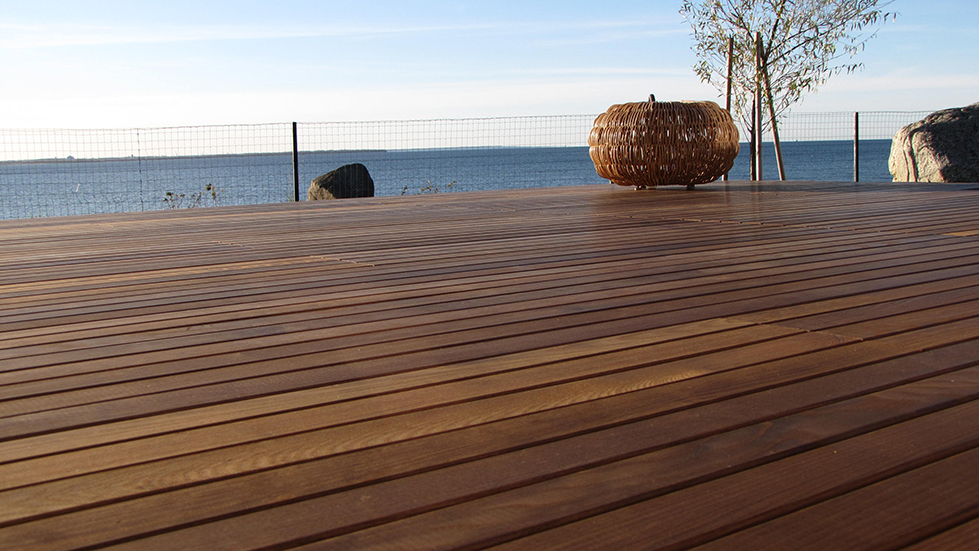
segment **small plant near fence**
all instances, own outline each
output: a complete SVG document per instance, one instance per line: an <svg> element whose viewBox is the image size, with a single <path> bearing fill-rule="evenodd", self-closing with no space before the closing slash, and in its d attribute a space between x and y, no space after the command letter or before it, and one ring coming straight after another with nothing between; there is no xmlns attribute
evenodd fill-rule
<svg viewBox="0 0 979 551"><path fill-rule="evenodd" d="M212 206L218 206L218 195L219 189L215 186L211 184L207 184L202 192L192 194L188 196L185 194L178 194L171 191L166 192L163 200L165 205L171 209L184 208L194 208Z"/></svg>
<svg viewBox="0 0 979 551"><path fill-rule="evenodd" d="M425 186L421 187L417 194L435 193L452 191L451 190L452 185L456 183L456 180L442 186L436 184L432 184L430 180L427 181ZM409 187L410 186L406 185L402 187L401 195L407 195Z"/></svg>

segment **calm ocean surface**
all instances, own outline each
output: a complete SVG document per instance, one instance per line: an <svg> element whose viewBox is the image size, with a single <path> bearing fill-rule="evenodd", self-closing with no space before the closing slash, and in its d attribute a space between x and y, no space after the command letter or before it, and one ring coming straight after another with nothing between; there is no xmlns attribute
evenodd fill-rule
<svg viewBox="0 0 979 551"><path fill-rule="evenodd" d="M0 218L21 218L165 209L171 207L251 204L291 201L294 194L291 153L272 154L96 160L68 160L0 163ZM362 162L373 176L376 196L387 196L435 191L462 192L466 191L608 183L597 176L586 147L510 148L389 151L309 152L300 154L300 195L304 199L311 179L347 163ZM848 141L783 142L787 178L791 180L853 181L853 143ZM867 140L860 143L860 180L867 183L892 181L887 166L891 140ZM744 143L729 178L742 181L749 178L748 151ZM778 179L773 148L767 143L764 179ZM216 200L204 189L208 184L217 189Z"/></svg>

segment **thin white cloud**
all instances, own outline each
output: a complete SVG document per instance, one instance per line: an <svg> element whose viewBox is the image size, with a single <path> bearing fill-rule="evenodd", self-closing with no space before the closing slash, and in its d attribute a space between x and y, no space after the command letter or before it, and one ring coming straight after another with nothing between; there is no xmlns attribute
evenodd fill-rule
<svg viewBox="0 0 979 551"><path fill-rule="evenodd" d="M549 39L541 42L546 45L551 46L584 45L605 43L613 41L632 40L650 38L662 38L690 34L690 29L686 26L681 27L662 29L644 29L637 25L623 25L622 27L614 29L610 32L593 35L589 34L573 38ZM598 28L595 30L605 30L605 28Z"/></svg>
<svg viewBox="0 0 979 551"><path fill-rule="evenodd" d="M537 69L516 69L507 71L507 74L518 75L560 76L567 75L647 75L677 77L689 77L693 72L687 67L673 68L626 67L580 67L558 68L550 67Z"/></svg>
<svg viewBox="0 0 979 551"><path fill-rule="evenodd" d="M147 26L116 26L63 23L35 25L0 23L0 49L13 49L124 44L177 42L211 40L259 40L310 37L367 37L397 34L427 34L453 32L475 32L499 34L536 34L565 31L593 31L635 29L635 33L665 36L685 32L679 29L649 29L649 26L661 23L648 21L597 21L599 22L495 23L444 25L367 26L347 25L329 27L293 25L196 25L159 27Z"/></svg>
<svg viewBox="0 0 979 551"><path fill-rule="evenodd" d="M306 31L290 28L220 25L206 25L171 27L155 27L107 26L72 24L54 24L50 25L0 25L0 48L13 49L124 44L177 42L207 40L253 40L315 36L339 36L358 34L357 30L345 29ZM383 33L385 29L372 29L372 33Z"/></svg>

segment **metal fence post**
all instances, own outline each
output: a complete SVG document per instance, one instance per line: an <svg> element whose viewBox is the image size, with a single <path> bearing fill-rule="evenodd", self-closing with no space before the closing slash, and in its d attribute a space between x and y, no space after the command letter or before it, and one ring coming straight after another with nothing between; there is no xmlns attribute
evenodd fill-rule
<svg viewBox="0 0 979 551"><path fill-rule="evenodd" d="M756 146L756 171L757 181L763 181L763 113L762 90L762 69L763 65L762 54L762 39L760 31L755 33L755 59L756 63L755 84L755 111L754 116L756 120L755 130L757 134L755 146Z"/></svg>
<svg viewBox="0 0 979 551"><path fill-rule="evenodd" d="M297 122L292 122L292 155L293 175L295 198L296 202L300 201L300 190L298 164L298 139Z"/></svg>
<svg viewBox="0 0 979 551"><path fill-rule="evenodd" d="M853 182L859 182L859 112L854 112L854 133L853 156Z"/></svg>
<svg viewBox="0 0 979 551"><path fill-rule="evenodd" d="M732 94L732 90L733 78L732 80L733 64L734 41L733 37L728 37L728 44L727 69L726 85L725 106L726 111L730 114L731 110ZM726 172L722 177L722 181L729 181L729 174Z"/></svg>

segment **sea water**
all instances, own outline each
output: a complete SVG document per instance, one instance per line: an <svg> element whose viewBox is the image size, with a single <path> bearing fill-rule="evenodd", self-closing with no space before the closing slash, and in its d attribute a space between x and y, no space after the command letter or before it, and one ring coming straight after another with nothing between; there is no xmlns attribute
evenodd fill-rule
<svg viewBox="0 0 979 551"><path fill-rule="evenodd" d="M296 199L291 153L262 154L108 159L67 159L0 163L0 218L20 218L136 211L200 206L253 204L290 201ZM304 200L311 179L350 162L366 165L375 183L375 195L386 196L409 194L597 184L608 184L595 173L587 147L552 147L544 148L481 148L381 151L340 151L300 152L299 159L300 200ZM853 143L848 141L785 142L781 143L787 180L844 181L853 181ZM887 166L890 140L869 140L860 142L860 181L869 183L891 181ZM744 143L729 176L733 180L749 179L749 151ZM773 146L766 142L763 163L763 179L779 178Z"/></svg>

